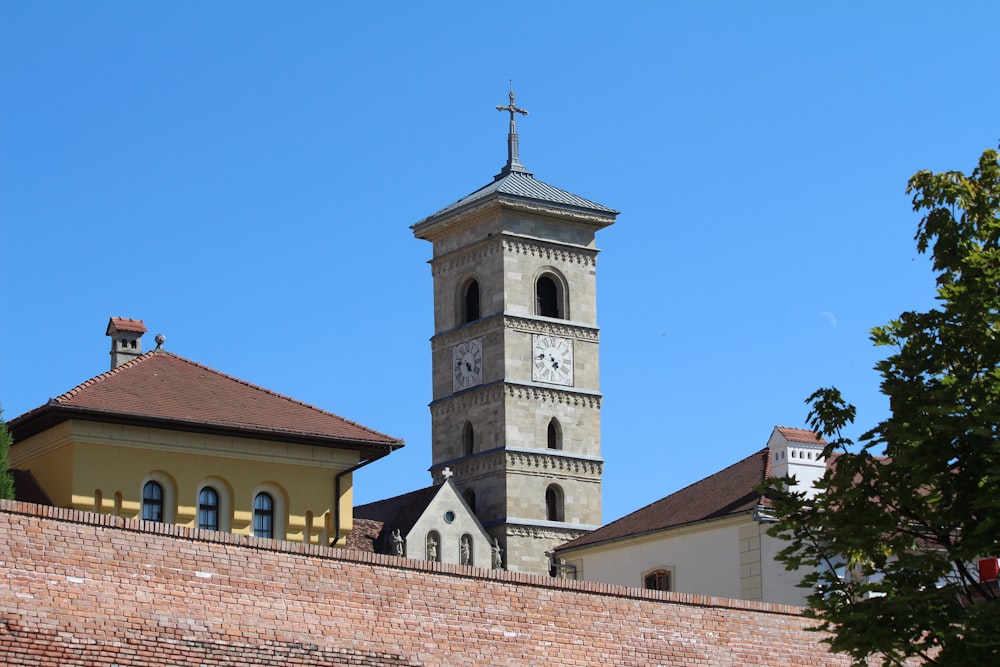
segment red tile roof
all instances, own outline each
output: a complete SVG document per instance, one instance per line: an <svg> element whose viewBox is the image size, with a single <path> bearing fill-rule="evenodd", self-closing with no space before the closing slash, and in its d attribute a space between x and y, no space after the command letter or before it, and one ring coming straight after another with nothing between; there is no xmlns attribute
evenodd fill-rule
<svg viewBox="0 0 1000 667"><path fill-rule="evenodd" d="M372 553L376 553L375 544L381 533L383 528L383 523L378 521L355 518L353 520L353 527L346 537L346 548Z"/></svg>
<svg viewBox="0 0 1000 667"><path fill-rule="evenodd" d="M609 542L697 522L752 511L763 499L755 487L771 475L769 451L766 447L752 455L714 474L611 523L568 543L556 547L556 552L604 542Z"/></svg>
<svg viewBox="0 0 1000 667"><path fill-rule="evenodd" d="M136 320L128 318L111 317L106 331L110 335L112 327L119 331L127 331L139 333L145 333L147 330L142 320Z"/></svg>
<svg viewBox="0 0 1000 667"><path fill-rule="evenodd" d="M765 447L745 459L609 524L568 543L556 547L556 551L567 551L579 547L605 542L610 542L698 522L752 511L759 503L768 504L767 499L756 490L757 486L772 475L770 450ZM774 428L789 442L825 445L826 441L815 432L803 429L778 426Z"/></svg>
<svg viewBox="0 0 1000 667"><path fill-rule="evenodd" d="M11 421L10 427L17 441L68 419L81 419L140 424L162 428L200 432L224 433L290 442L385 452L402 446L402 441L309 405L224 374L202 365L162 350L153 350L88 381Z"/></svg>
<svg viewBox="0 0 1000 667"><path fill-rule="evenodd" d="M791 442L795 442L818 445L825 445L826 441L815 432L803 429L779 426L775 429L786 438L785 439Z"/></svg>

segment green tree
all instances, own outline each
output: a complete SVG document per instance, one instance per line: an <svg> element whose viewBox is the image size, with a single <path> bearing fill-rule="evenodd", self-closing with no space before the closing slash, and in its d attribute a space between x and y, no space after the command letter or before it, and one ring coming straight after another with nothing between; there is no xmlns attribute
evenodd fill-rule
<svg viewBox="0 0 1000 667"><path fill-rule="evenodd" d="M874 655L893 665L912 659L939 665L1000 665L1000 602L996 585L980 584L976 564L981 557L1000 555L1000 262L1000 172L996 150L986 150L972 173L919 171L908 182L914 210L922 215L915 238L919 253L931 252L937 279L937 304L928 312L908 312L871 332L872 341L893 351L875 367L882 374L881 391L889 397L890 416L853 441L843 436L856 411L835 389L820 389L809 398L809 425L829 441L824 454L832 461L814 496L790 491L789 480L769 480L765 489L778 520L770 532L788 543L778 557L788 569L804 569L803 586L810 589L808 614L816 618L833 650L850 654L858 666Z"/></svg>
<svg viewBox="0 0 1000 667"><path fill-rule="evenodd" d="M7 427L6 423L2 418L2 409L0 409L0 499L14 499L14 488L13 477L9 470L8 455L8 451L12 443L12 437Z"/></svg>

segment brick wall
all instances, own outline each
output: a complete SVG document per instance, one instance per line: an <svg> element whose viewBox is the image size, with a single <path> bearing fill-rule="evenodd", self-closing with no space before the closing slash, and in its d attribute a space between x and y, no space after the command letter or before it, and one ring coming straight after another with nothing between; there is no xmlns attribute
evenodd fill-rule
<svg viewBox="0 0 1000 667"><path fill-rule="evenodd" d="M414 561L388 556L203 531L23 503L0 501L0 661L5 665L87 666L178 665L570 665L847 666L848 660L827 654L795 607L655 592L586 582L560 581L531 575Z"/></svg>

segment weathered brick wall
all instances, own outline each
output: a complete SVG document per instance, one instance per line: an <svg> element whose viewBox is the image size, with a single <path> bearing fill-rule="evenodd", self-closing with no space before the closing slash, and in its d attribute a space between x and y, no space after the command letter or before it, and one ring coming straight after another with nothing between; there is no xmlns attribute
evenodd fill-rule
<svg viewBox="0 0 1000 667"><path fill-rule="evenodd" d="M0 663L7 665L86 666L179 665L612 665L807 666L848 665L847 660L827 654L796 608L647 591L586 582L558 581L530 575L413 561L387 556L209 532L0 500Z"/></svg>

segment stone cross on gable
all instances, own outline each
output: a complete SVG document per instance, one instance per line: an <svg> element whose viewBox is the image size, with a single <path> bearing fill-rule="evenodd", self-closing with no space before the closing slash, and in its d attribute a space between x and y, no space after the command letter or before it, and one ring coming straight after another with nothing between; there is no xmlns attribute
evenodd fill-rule
<svg viewBox="0 0 1000 667"><path fill-rule="evenodd" d="M446 467L442 470L441 474L445 481L446 480L450 479L454 474L450 467Z"/></svg>

